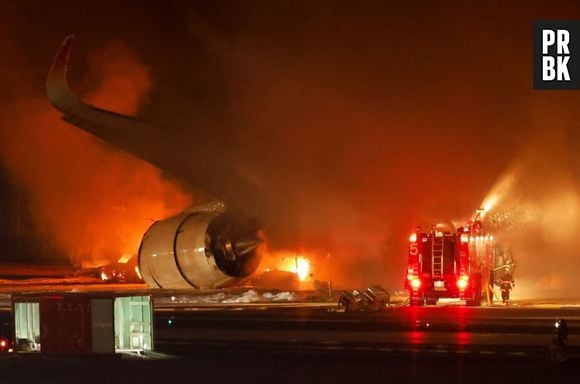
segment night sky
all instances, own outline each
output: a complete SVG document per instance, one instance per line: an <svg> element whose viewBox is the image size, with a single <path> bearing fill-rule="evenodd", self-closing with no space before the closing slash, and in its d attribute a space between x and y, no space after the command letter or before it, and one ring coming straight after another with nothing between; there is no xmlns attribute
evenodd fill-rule
<svg viewBox="0 0 580 384"><path fill-rule="evenodd" d="M59 1L2 1L0 8L0 112L0 206L4 214L0 227L2 261L109 261L136 250L143 230L154 220L176 213L201 198L199 192L162 172L62 122L44 95L44 82L54 54L66 36L75 34L70 73L72 89L97 106L134 115L191 148L192 156L201 168L208 156L234 167L239 173L263 188L267 209L263 214L268 251L306 252L320 267L320 279L331 273L342 284L380 283L393 289L402 287L408 233L417 225L444 223L462 224L493 194L501 194L490 219L510 212L510 226L493 221L513 249L522 281L532 289L560 289L569 286L579 265L580 195L580 96L577 91L533 91L532 86L532 26L535 19L574 19L580 16L579 2L433 2L253 1L237 2L123 1L117 2ZM171 147L162 152L175 165L192 160L173 158ZM224 181L223 188L236 189Z"/></svg>

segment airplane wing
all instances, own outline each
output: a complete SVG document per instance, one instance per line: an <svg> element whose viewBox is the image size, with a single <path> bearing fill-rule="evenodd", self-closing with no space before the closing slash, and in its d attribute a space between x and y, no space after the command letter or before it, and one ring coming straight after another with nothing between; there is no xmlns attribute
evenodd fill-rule
<svg viewBox="0 0 580 384"><path fill-rule="evenodd" d="M48 76L46 85L47 95L52 105L64 113L63 120L86 131L123 150L154 165L191 186L198 188L212 200L217 199L228 202L228 206L253 212L260 211L262 202L257 192L261 187L241 174L235 167L222 161L219 156L206 156L196 147L184 142L171 139L164 131L140 122L132 117L98 108L80 100L69 88L67 78L67 68L73 37L69 36L64 41L54 60ZM171 156L166 155L169 147L171 151Z"/></svg>
<svg viewBox="0 0 580 384"><path fill-rule="evenodd" d="M69 88L67 78L67 68L72 44L73 36L69 36L64 41L52 64L46 83L47 96L53 106L65 114L62 119L106 141L117 143L119 136L129 136L147 134L154 134L156 130L152 127L137 121L132 117L101 109L80 100Z"/></svg>

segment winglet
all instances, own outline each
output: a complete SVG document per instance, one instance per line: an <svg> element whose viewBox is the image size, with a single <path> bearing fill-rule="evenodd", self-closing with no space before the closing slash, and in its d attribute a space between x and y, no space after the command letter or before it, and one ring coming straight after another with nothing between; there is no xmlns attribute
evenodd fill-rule
<svg viewBox="0 0 580 384"><path fill-rule="evenodd" d="M55 57L47 78L46 89L48 98L52 104L58 109L66 113L70 107L80 102L70 89L68 85L67 76L67 70L70 53L74 36L72 35L65 38L60 49Z"/></svg>

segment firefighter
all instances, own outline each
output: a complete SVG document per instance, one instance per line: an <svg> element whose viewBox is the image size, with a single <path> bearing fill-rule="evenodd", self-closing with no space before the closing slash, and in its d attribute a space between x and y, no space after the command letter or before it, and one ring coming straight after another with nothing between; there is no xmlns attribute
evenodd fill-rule
<svg viewBox="0 0 580 384"><path fill-rule="evenodd" d="M495 283L500 287L503 305L507 305L510 299L510 291L515 287L515 283L513 277L513 272L515 265L510 259L504 265L497 268L494 270L500 270L500 277Z"/></svg>
<svg viewBox="0 0 580 384"><path fill-rule="evenodd" d="M515 287L515 283L513 279L511 278L504 277L498 281L497 284L500 288L501 291L502 301L504 305L507 305L510 299L510 292L513 287Z"/></svg>

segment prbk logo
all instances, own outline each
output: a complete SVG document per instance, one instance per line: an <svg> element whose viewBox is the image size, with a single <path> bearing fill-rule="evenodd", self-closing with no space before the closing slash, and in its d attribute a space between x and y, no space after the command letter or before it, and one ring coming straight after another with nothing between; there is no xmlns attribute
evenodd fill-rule
<svg viewBox="0 0 580 384"><path fill-rule="evenodd" d="M556 20L550 21L536 21L534 25L534 68L533 72L534 82L534 89L539 90L569 90L580 89L580 21Z"/></svg>

